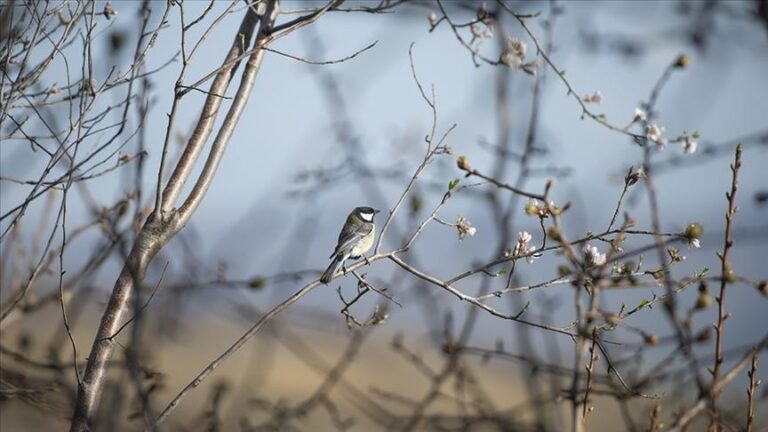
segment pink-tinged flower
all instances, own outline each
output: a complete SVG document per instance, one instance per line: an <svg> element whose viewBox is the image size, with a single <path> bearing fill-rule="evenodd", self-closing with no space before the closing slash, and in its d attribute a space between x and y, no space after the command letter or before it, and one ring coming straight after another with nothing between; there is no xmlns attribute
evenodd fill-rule
<svg viewBox="0 0 768 432"><path fill-rule="evenodd" d="M520 58L524 58L526 54L527 50L527 44L521 40L517 38L508 39L507 47L515 52Z"/></svg>
<svg viewBox="0 0 768 432"><path fill-rule="evenodd" d="M475 235L477 231L476 227L471 226L471 223L467 219L462 216L460 216L457 221L456 227L459 235L459 239L462 240L467 236L471 237Z"/></svg>
<svg viewBox="0 0 768 432"><path fill-rule="evenodd" d="M518 233L517 240L514 248L513 255L518 256L522 255L526 253L528 249L528 245L532 238L532 236L528 232L524 231Z"/></svg>
<svg viewBox="0 0 768 432"><path fill-rule="evenodd" d="M527 49L527 45L521 40L517 38L508 38L505 48L500 57L500 62L506 65L516 69L520 68L524 62Z"/></svg>
<svg viewBox="0 0 768 432"><path fill-rule="evenodd" d="M532 240L532 238L531 234L526 231L522 231L524 232L519 232L518 235L517 240L519 244L526 245Z"/></svg>
<svg viewBox="0 0 768 432"><path fill-rule="evenodd" d="M431 11L428 16L428 21L430 25L430 27L435 27L437 24L437 16L435 12L433 11Z"/></svg>
<svg viewBox="0 0 768 432"><path fill-rule="evenodd" d="M532 239L531 234L526 231L518 232L517 241L513 252L514 256L521 256L526 255L526 261L531 264L534 260L540 256L540 254L534 254L536 248L529 244Z"/></svg>
<svg viewBox="0 0 768 432"><path fill-rule="evenodd" d="M607 259L606 254L601 254L597 248L588 244L584 248L584 254L586 263L591 266L599 266L605 264Z"/></svg>
<svg viewBox="0 0 768 432"><path fill-rule="evenodd" d="M591 103L600 104L602 101L602 96L600 91L599 90L589 95L585 95L582 99L585 103Z"/></svg>

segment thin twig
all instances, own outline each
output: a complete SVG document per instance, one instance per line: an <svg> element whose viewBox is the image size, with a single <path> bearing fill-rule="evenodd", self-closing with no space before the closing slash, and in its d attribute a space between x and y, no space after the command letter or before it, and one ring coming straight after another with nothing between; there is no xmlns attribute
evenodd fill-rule
<svg viewBox="0 0 768 432"><path fill-rule="evenodd" d="M743 355L739 361L728 371L721 376L716 385L712 386L711 391L719 393L723 390L725 386L737 376L741 370L751 363L751 359L757 354L768 347L768 334L765 334L757 345ZM696 403L685 411L680 414L673 425L668 432L680 432L684 431L687 425L702 411L706 408L707 404L711 403L711 399L707 398L706 395L702 395Z"/></svg>
<svg viewBox="0 0 768 432"><path fill-rule="evenodd" d="M163 423L189 393L201 384L203 380L219 367L226 360L235 353L267 323L286 309L317 287L322 285L317 279L301 288L287 299L276 306L264 315L250 328L231 345L215 359L211 362L189 383L172 399L159 415L150 429L156 428ZM368 258L368 262L374 262L381 259L390 257L393 253L388 253L375 255ZM348 267L348 271L352 271L368 263L361 261Z"/></svg>
<svg viewBox="0 0 768 432"><path fill-rule="evenodd" d="M360 54L374 47L379 41L375 41L363 48L351 54L339 59L332 60L318 61L314 61L293 55L267 47L263 48L263 50L270 52L289 58L308 64L313 65L328 65L342 63L352 59L356 57Z"/></svg>
<svg viewBox="0 0 768 432"><path fill-rule="evenodd" d="M725 216L726 222L723 252L718 254L721 261L721 281L719 295L716 299L718 304L718 318L716 326L715 364L712 371L711 396L711 405L712 415L709 427L710 431L716 431L719 417L718 404L719 392L714 391L720 377L720 370L724 360L722 352L723 348L724 324L729 315L725 311L725 297L727 284L733 280L734 272L729 261L729 253L733 245L733 221L736 211L736 195L739 179L739 170L741 166L742 148L740 144L736 149L734 162L730 168L732 172L732 179L730 192L726 194L728 209Z"/></svg>
<svg viewBox="0 0 768 432"><path fill-rule="evenodd" d="M748 399L747 404L748 408L747 413L746 432L751 432L755 417L755 402L756 394L755 396L756 389L760 382L757 377L757 364L758 360L757 351L752 355L751 368L748 374L749 382L747 392Z"/></svg>

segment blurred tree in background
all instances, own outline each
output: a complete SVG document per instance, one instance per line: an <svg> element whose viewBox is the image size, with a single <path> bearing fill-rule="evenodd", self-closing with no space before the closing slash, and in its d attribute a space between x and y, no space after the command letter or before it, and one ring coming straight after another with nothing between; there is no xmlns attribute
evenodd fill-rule
<svg viewBox="0 0 768 432"><path fill-rule="evenodd" d="M0 426L5 430L537 430L759 430L767 424L760 363L768 346L766 247L766 148L768 5L766 1L637 2L487 1L141 1L5 1L0 7L0 361ZM317 281L343 218L357 204L378 207L377 238L368 258L351 263L327 287Z"/></svg>

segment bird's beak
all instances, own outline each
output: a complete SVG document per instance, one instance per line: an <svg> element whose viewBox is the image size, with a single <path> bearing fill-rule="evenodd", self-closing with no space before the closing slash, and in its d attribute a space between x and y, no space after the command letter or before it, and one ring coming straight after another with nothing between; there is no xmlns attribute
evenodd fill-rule
<svg viewBox="0 0 768 432"><path fill-rule="evenodd" d="M374 214L377 214L381 212L380 210L374 210Z"/></svg>

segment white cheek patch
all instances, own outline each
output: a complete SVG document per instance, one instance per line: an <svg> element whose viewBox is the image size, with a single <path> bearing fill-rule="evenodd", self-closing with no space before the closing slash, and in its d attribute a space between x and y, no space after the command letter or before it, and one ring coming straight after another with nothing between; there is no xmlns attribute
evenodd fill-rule
<svg viewBox="0 0 768 432"><path fill-rule="evenodd" d="M360 213L360 215L365 221L370 222L371 222L374 216L374 213Z"/></svg>

